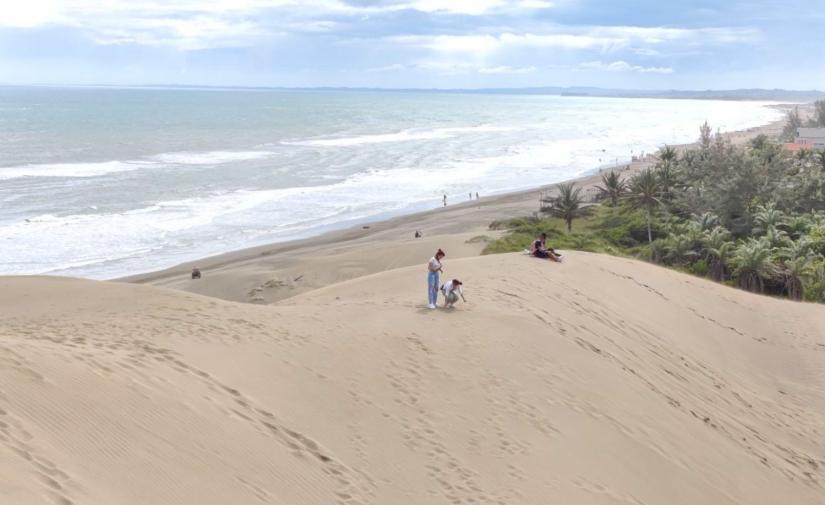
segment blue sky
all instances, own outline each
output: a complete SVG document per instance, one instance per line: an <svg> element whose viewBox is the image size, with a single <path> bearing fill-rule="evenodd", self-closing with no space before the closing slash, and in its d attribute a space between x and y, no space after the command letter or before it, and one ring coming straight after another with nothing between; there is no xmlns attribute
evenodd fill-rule
<svg viewBox="0 0 825 505"><path fill-rule="evenodd" d="M167 84L269 86L342 86L456 88L552 86L593 86L654 89L670 88L693 89L753 87L802 89L825 88L825 0L681 1L493 0L0 0L0 83L101 84Z"/></svg>

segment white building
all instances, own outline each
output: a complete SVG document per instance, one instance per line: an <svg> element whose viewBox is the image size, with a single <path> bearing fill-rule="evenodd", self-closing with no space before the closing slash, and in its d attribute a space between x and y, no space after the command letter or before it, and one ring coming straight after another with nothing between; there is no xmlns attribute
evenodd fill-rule
<svg viewBox="0 0 825 505"><path fill-rule="evenodd" d="M810 145L813 148L825 148L825 128L797 128L797 135L794 144Z"/></svg>

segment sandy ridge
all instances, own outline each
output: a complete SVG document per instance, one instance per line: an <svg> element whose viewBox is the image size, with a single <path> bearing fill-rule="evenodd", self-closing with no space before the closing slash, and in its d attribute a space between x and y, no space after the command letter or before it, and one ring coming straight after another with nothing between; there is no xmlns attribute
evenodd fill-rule
<svg viewBox="0 0 825 505"><path fill-rule="evenodd" d="M420 267L405 267L339 283L268 306L232 303L148 286L48 278L1 278L0 406L3 410L1 496L17 503L413 503L666 503L819 504L825 490L825 339L825 315L818 306L760 297L632 260L573 252L559 266L516 254L452 260L449 269L468 281L468 303L451 312L427 310L422 302L423 278Z"/></svg>

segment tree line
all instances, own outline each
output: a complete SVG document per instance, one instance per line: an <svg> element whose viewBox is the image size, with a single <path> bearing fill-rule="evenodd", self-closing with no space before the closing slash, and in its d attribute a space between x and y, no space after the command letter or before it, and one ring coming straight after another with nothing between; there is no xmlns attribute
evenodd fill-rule
<svg viewBox="0 0 825 505"><path fill-rule="evenodd" d="M655 165L629 177L614 171L603 173L599 187L601 211L587 206L575 184L560 184L556 195L543 200L541 212L562 219L571 238L556 237L568 246L580 244L583 248L636 256L755 292L787 297L792 299L825 302L825 150L790 153L777 141L761 134L745 145L734 145L704 123L697 146L681 150L666 146L659 151ZM573 234L573 222L589 214L586 233ZM816 103L814 120L825 126L825 100ZM641 215L644 224L641 231L635 223Z"/></svg>

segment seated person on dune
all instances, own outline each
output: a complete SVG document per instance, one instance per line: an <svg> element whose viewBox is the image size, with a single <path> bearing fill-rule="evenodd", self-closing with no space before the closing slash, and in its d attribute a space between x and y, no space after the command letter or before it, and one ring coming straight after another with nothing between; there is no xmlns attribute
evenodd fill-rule
<svg viewBox="0 0 825 505"><path fill-rule="evenodd" d="M546 240L547 236L546 233L541 233L533 242L531 245L530 254L535 257L545 259L549 259L553 261L560 262L560 254L556 253L554 249L546 247Z"/></svg>

